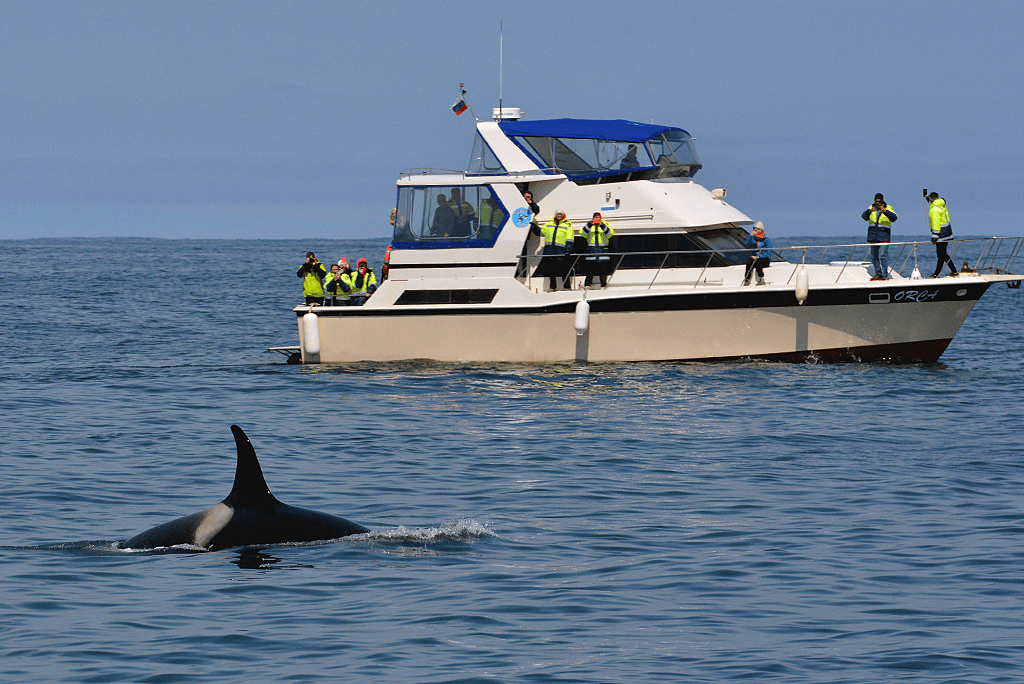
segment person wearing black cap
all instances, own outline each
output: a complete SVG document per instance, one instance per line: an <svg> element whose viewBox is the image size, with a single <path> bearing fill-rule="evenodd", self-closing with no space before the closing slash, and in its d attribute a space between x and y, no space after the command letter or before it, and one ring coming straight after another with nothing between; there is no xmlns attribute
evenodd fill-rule
<svg viewBox="0 0 1024 684"><path fill-rule="evenodd" d="M297 276L304 279L303 294L307 305L315 304L324 305L324 296L323 279L327 274L327 270L316 257L313 251L307 252L305 261L298 269Z"/></svg>
<svg viewBox="0 0 1024 684"><path fill-rule="evenodd" d="M937 263L935 270L931 277L936 278L940 276L944 265L948 265L952 276L957 276L958 272L952 260L947 253L947 243L953 239L949 215L943 198L936 192L929 193L925 189L924 196L929 205L929 221L931 229L931 242L936 245Z"/></svg>
<svg viewBox="0 0 1024 684"><path fill-rule="evenodd" d="M882 193L877 193L872 204L862 215L862 219L869 222L867 237L867 243L873 243L870 249L870 258L876 274L870 280L887 280L889 271L888 264L888 244L891 238L891 223L897 220L897 216L890 206L886 204ZM880 247L876 244L881 242L883 246Z"/></svg>

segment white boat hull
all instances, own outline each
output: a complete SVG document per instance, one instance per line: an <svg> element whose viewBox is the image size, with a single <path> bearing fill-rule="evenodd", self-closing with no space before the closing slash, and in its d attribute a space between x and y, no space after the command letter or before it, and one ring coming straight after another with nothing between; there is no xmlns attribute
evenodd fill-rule
<svg viewBox="0 0 1024 684"><path fill-rule="evenodd" d="M320 363L425 359L447 362L615 362L757 358L795 360L815 358L825 361L865 361L883 359L932 362L938 359L989 284L981 278L930 287L938 296L907 295L908 286L843 288L813 292L807 304L799 306L791 289L761 289L732 292L590 298L589 328L581 335L574 330L576 300L531 311L528 307L422 307L379 310L348 308L319 310ZM300 316L309 309L299 306L301 344L306 348Z"/></svg>

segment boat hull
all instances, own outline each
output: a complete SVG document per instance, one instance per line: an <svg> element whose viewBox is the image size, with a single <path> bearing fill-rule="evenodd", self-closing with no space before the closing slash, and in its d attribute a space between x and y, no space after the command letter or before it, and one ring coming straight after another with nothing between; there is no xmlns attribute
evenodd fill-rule
<svg viewBox="0 0 1024 684"><path fill-rule="evenodd" d="M590 307L589 326L582 335L574 330L576 300L534 307L411 307L318 309L321 363L426 359L447 362L619 362L755 358L786 361L817 360L827 362L891 360L933 362L939 358L989 284L979 278L973 282L954 282L922 288L911 286L837 288L813 291L804 306L797 303L792 289L751 288L715 293L607 294L588 297ZM309 310L300 306L300 341L305 349L301 316Z"/></svg>

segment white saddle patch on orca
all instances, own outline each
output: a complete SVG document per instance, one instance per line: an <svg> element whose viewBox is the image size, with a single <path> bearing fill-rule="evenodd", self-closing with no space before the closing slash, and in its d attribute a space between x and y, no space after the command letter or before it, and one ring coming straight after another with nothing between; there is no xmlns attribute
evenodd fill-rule
<svg viewBox="0 0 1024 684"><path fill-rule="evenodd" d="M230 521L234 514L234 509L222 503L218 503L204 512L202 521L196 529L194 537L194 545L201 547L208 547L214 538Z"/></svg>

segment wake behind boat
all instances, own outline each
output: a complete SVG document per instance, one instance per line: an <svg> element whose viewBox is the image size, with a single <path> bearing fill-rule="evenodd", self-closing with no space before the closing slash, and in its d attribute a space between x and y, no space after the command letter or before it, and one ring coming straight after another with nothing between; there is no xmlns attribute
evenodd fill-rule
<svg viewBox="0 0 1024 684"><path fill-rule="evenodd" d="M866 245L773 249L763 284L745 285L748 229L755 221L725 201L725 190L710 191L693 180L702 165L690 134L680 128L618 120L559 119L522 122L518 109L495 109L495 121L479 122L467 171L413 170L400 174L387 278L363 306L296 306L302 363L332 363L426 359L454 362L604 362L754 358L782 360L862 361L889 360L934 362L940 357L980 297L995 282L1019 283L1022 276L1011 273L1024 238L995 238L970 246L976 268L952 278L903 277L917 244L891 243L898 252L886 280L872 280L862 259ZM545 255L536 226L561 210L577 231L598 211L613 233L606 254L589 254L578 236L569 256ZM535 215L523 194L529 191L541 210ZM552 277L566 289L550 289ZM605 288L584 284L605 279Z"/></svg>

